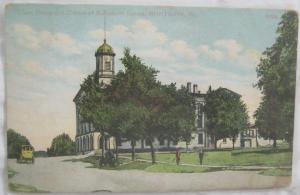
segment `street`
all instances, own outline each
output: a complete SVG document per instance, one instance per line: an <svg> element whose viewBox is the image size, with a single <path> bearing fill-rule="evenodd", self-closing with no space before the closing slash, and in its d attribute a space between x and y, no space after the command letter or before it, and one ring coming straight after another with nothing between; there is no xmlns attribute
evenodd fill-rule
<svg viewBox="0 0 300 195"><path fill-rule="evenodd" d="M136 170L114 171L116 170L104 170L92 168L87 168L91 164L79 162L63 161L74 157L52 157L50 158L35 158L35 164L17 164L15 159L8 159L8 167L18 172L15 176L8 180L10 182L33 186L40 190L44 190L52 192L96 192L101 191L124 192L156 192L179 191L189 191L231 189L237 189L266 188L287 186L291 182L291 177L279 177L259 175L257 171L223 171L203 173L153 173Z"/></svg>

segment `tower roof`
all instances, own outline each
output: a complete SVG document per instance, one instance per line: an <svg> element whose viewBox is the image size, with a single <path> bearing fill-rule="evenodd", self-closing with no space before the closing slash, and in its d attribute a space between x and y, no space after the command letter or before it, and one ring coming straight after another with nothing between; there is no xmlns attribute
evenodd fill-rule
<svg viewBox="0 0 300 195"><path fill-rule="evenodd" d="M106 39L104 39L104 43L100 46L99 47L96 52L95 54L96 56L100 54L106 54L115 55L115 54L112 48L109 44L106 43Z"/></svg>

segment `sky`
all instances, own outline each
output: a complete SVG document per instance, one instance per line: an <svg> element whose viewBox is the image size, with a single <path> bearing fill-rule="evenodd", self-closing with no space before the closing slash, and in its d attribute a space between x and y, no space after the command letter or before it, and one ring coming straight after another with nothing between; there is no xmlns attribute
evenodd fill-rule
<svg viewBox="0 0 300 195"><path fill-rule="evenodd" d="M187 83L198 84L198 89L204 94L210 85L215 89L219 87L225 87L242 95L242 99L247 105L251 122L253 113L259 104L261 95L259 90L253 87L257 80L255 69L264 50L275 42L277 26L284 11L280 10L183 7L117 6L91 5L18 5L7 5L5 19L6 45L6 59L5 74L6 78L7 128L11 128L26 136L37 150L46 150L50 145L53 138L63 132L68 133L74 140L76 131L75 122L75 105L72 101L85 77L95 71L95 51L103 43L104 33L104 14L106 19L106 35L107 41L113 48L116 54L115 67L116 71L124 69L120 61L125 47L129 47L133 53L141 57L146 64L159 70L158 79L164 83L176 82L178 87Z"/></svg>

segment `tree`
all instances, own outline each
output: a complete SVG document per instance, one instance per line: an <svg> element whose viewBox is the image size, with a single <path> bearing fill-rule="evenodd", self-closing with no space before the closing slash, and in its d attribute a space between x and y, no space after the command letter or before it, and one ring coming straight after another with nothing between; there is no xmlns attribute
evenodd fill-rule
<svg viewBox="0 0 300 195"><path fill-rule="evenodd" d="M117 130L116 131L116 132L120 132L119 137L120 138L125 138L131 142L132 152L132 160L135 160L135 149L136 141L137 141L143 138L144 122L145 121L147 117L146 115L146 111L142 108L135 105L131 103L126 103L124 103L120 105L119 106L113 121L113 129Z"/></svg>
<svg viewBox="0 0 300 195"><path fill-rule="evenodd" d="M124 51L124 57L120 59L125 68L124 76L118 81L123 81L118 85L122 86L119 90L115 90L115 95L119 101L126 102L139 108L144 114L144 116L147 116L147 120L143 121L143 128L138 134L143 136L146 139L150 141L151 153L152 161L154 164L155 159L153 143L154 137L158 136L158 130L154 124L157 122L157 115L159 111L159 106L161 106L161 85L156 79L158 71L151 67L145 65L140 58L135 55L130 55L130 49L126 48ZM113 81L112 86L115 85ZM128 132L125 134L129 135ZM134 129L135 131L139 129ZM134 147L134 142L132 144Z"/></svg>
<svg viewBox="0 0 300 195"><path fill-rule="evenodd" d="M47 149L47 152L49 156L60 156L71 155L75 154L75 142L70 138L68 134L63 133L63 134L56 136L52 141L50 148Z"/></svg>
<svg viewBox="0 0 300 195"><path fill-rule="evenodd" d="M92 123L95 129L101 133L101 136L108 137L110 136L113 130L112 127L112 122L114 111L114 107L112 103L109 95L109 91L107 89L107 85L98 82L94 74L88 76L84 81L81 86L82 94L78 103L79 107L79 111L80 115L84 120ZM104 144L102 147L102 157L104 154Z"/></svg>
<svg viewBox="0 0 300 195"><path fill-rule="evenodd" d="M261 135L274 140L273 145L276 148L276 140L286 138L290 145L290 149L292 146L293 135L294 107L295 96L296 74L297 48L298 24L298 17L296 12L292 11L288 11L282 15L282 19L278 26L277 31L278 36L274 44L263 52L263 56L260 61L256 69L258 80L256 87L261 90L263 97L259 107L253 116L257 119L255 123Z"/></svg>
<svg viewBox="0 0 300 195"><path fill-rule="evenodd" d="M206 115L207 122L206 122L208 130L208 134L212 137L214 142L215 148L217 148L217 141L224 138L231 137L233 142L233 150L234 148L234 143L238 134L242 131L246 130L249 126L248 120L248 116L246 106L241 99L240 95L232 91L225 88L219 88L216 90L212 90L210 86L205 99L206 102L204 107Z"/></svg>
<svg viewBox="0 0 300 195"><path fill-rule="evenodd" d="M7 146L8 158L18 158L21 152L22 146L23 145L31 145L28 139L24 136L18 133L14 130L13 129L9 129L7 132Z"/></svg>

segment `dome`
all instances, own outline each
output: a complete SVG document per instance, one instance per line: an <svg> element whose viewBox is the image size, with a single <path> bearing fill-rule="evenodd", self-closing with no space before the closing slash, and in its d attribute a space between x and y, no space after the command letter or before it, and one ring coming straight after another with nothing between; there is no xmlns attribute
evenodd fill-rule
<svg viewBox="0 0 300 195"><path fill-rule="evenodd" d="M106 43L106 39L104 39L104 43L98 48L95 54L95 55L104 54L109 54L114 55L114 52L112 48L109 44Z"/></svg>

